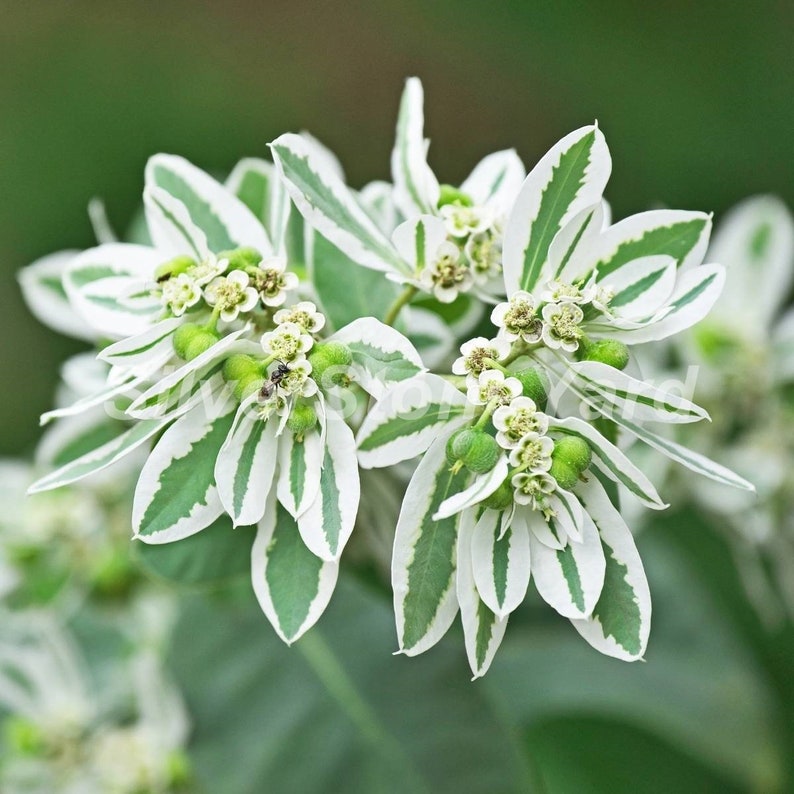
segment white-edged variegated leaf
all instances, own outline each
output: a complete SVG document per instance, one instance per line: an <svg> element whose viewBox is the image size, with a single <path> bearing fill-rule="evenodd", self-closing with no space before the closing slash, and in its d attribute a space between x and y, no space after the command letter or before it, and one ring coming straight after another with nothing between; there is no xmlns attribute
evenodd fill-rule
<svg viewBox="0 0 794 794"><path fill-rule="evenodd" d="M278 499L293 518L297 519L310 508L319 492L324 455L324 444L323 435L317 427L306 433L300 442L291 432L284 432L279 438L278 451L279 473L277 483Z"/></svg>
<svg viewBox="0 0 794 794"><path fill-rule="evenodd" d="M225 359L234 352L239 339L248 329L242 328L225 336L200 355L160 378L155 384L134 400L127 410L128 415L137 418L153 418L169 415L178 415L179 411L185 409L188 400L198 388L206 386L212 375L219 373ZM173 413L172 409L177 409L177 414Z"/></svg>
<svg viewBox="0 0 794 794"><path fill-rule="evenodd" d="M251 573L254 592L264 613L284 642L291 644L315 624L327 606L333 593L338 575L338 563L322 560L306 548L294 519L271 492L263 519L259 524L251 555Z"/></svg>
<svg viewBox="0 0 794 794"><path fill-rule="evenodd" d="M584 512L579 501L573 493L559 487L549 496L548 501L553 514L549 521L557 535L562 539L570 538L576 541L581 541L583 536L584 522Z"/></svg>
<svg viewBox="0 0 794 794"><path fill-rule="evenodd" d="M163 428L168 422L154 420L139 422L121 434L95 448L83 453L60 468L40 479L30 487L29 493L50 490L75 482L106 468L135 450Z"/></svg>
<svg viewBox="0 0 794 794"><path fill-rule="evenodd" d="M600 595L591 615L584 619L573 619L572 623L581 636L601 653L628 661L640 660L644 655L650 630L651 610L650 593L643 566L630 531L617 511L612 505L602 486L594 477L589 482L580 486L577 491L600 536L606 566Z"/></svg>
<svg viewBox="0 0 794 794"><path fill-rule="evenodd" d="M642 441L674 461L684 466L690 470L722 484L754 492L755 486L729 469L703 455L655 433L642 426L623 417L618 412L610 415L615 422L629 431Z"/></svg>
<svg viewBox="0 0 794 794"><path fill-rule="evenodd" d="M362 317L350 323L332 335L331 340L345 344L350 349L353 359L352 366L358 383L370 394L378 400L388 388L397 383L405 381L424 371L424 365L419 354L409 340L397 330L371 317Z"/></svg>
<svg viewBox="0 0 794 794"><path fill-rule="evenodd" d="M97 358L111 365L126 369L135 370L141 366L145 367L153 360L160 360L165 353L173 354L173 332L184 322L184 318L169 318L155 324L141 333L121 340L104 348L98 353Z"/></svg>
<svg viewBox="0 0 794 794"><path fill-rule="evenodd" d="M265 160L257 158L245 158L238 162L227 179L225 187L245 204L264 225L275 252L282 255L286 254L285 245L285 237L288 224L291 206L289 195L274 166Z"/></svg>
<svg viewBox="0 0 794 794"><path fill-rule="evenodd" d="M525 524L536 540L552 550L563 550L567 541L567 536L559 527L552 515L547 521L540 512L516 506L511 524Z"/></svg>
<svg viewBox="0 0 794 794"><path fill-rule="evenodd" d="M700 212L662 209L635 214L605 229L592 252L592 265L599 272L599 279L604 280L623 267L644 257L663 255L671 256L677 261L679 271L684 271L701 263L707 249L711 226L710 216Z"/></svg>
<svg viewBox="0 0 794 794"><path fill-rule="evenodd" d="M35 454L35 463L49 468L60 467L118 437L125 428L122 424L108 416L103 408L99 407L82 414L53 424L45 431L36 447Z"/></svg>
<svg viewBox="0 0 794 794"><path fill-rule="evenodd" d="M154 249L139 245L116 243L103 245L87 250L76 256L64 269L62 282L71 306L98 333L114 339L136 334L146 330L162 313L160 302L149 294L148 287L154 280L154 271L163 258Z"/></svg>
<svg viewBox="0 0 794 794"><path fill-rule="evenodd" d="M560 614L569 618L584 618L592 613L604 585L605 559L597 529L590 517L585 512L581 542L570 538L563 549L553 549L539 541L534 533L530 533L530 543L532 559L532 572L535 586L542 598Z"/></svg>
<svg viewBox="0 0 794 794"><path fill-rule="evenodd" d="M158 154L148 160L145 171L145 188L153 194L159 189L166 192L184 206L193 224L203 232L209 249L215 253L244 246L252 247L265 256L272 255L272 246L263 225L245 205L229 190L206 173L178 155ZM155 230L150 228L153 240L157 241Z"/></svg>
<svg viewBox="0 0 794 794"><path fill-rule="evenodd" d="M359 203L355 195L316 152L314 147L300 135L284 134L270 145L276 165L284 179L295 205L310 224L359 265L386 272L407 272L407 266L403 263L390 241Z"/></svg>
<svg viewBox="0 0 794 794"><path fill-rule="evenodd" d="M471 541L475 518L475 511L466 511L460 518L457 555L456 590L464 634L466 653L474 679L481 677L487 671L502 640L507 626L508 618L498 618L481 599L474 580Z"/></svg>
<svg viewBox="0 0 794 794"><path fill-rule="evenodd" d="M440 368L447 363L455 347L456 337L454 333L439 315L432 311L421 307L404 308L401 314L401 327L417 350L424 365L429 369Z"/></svg>
<svg viewBox="0 0 794 794"><path fill-rule="evenodd" d="M548 258L549 263L548 278L573 283L588 271L587 256L604 225L604 202L599 200L579 212L563 225L555 236L550 246Z"/></svg>
<svg viewBox="0 0 794 794"><path fill-rule="evenodd" d="M445 518L475 505L485 499L497 490L507 477L509 467L507 457L503 454L490 472L475 476L473 483L464 490L447 498L439 507L437 513L433 516L434 520Z"/></svg>
<svg viewBox="0 0 794 794"><path fill-rule="evenodd" d="M474 579L481 599L497 618L505 618L524 601L530 579L530 534L525 523L517 522L501 534L501 511L485 509L478 520L471 536L471 555Z"/></svg>
<svg viewBox="0 0 794 794"><path fill-rule="evenodd" d="M398 224L399 218L397 208L394 202L394 194L393 187L388 181L376 180L365 185L359 192L360 202L379 227L385 234L390 235Z"/></svg>
<svg viewBox="0 0 794 794"><path fill-rule="evenodd" d="M208 408L201 403L172 424L155 445L141 472L136 488L133 502L132 523L136 538L151 544L169 543L189 536L207 527L224 512L215 482L214 468L216 459L234 420L236 407L228 402Z"/></svg>
<svg viewBox="0 0 794 794"><path fill-rule="evenodd" d="M694 422L710 418L707 411L689 400L632 377L622 371L601 362L589 361L571 362L569 366L582 389L589 394L598 396L610 404L614 410L631 420L673 423L683 423Z"/></svg>
<svg viewBox="0 0 794 794"><path fill-rule="evenodd" d="M517 195L526 176L526 171L523 163L514 149L510 149L492 153L483 158L475 167L471 173L461 185L461 192L470 197L476 206L488 206L498 217L509 211Z"/></svg>
<svg viewBox="0 0 794 794"><path fill-rule="evenodd" d="M640 327L609 331L608 336L630 345L665 339L699 322L709 313L722 292L725 282L725 269L720 265L701 265L685 272L678 278L676 287L668 303L653 317L647 318Z"/></svg>
<svg viewBox="0 0 794 794"><path fill-rule="evenodd" d="M306 512L298 517L298 526L304 542L310 551L326 561L338 560L354 528L360 496L360 486L355 439L352 431L341 417L329 412L326 425L326 440L319 492Z"/></svg>
<svg viewBox="0 0 794 794"><path fill-rule="evenodd" d="M624 485L626 489L644 504L654 509L663 509L667 506L661 499L652 483L615 445L611 443L590 424L575 417L553 418L550 422L550 428L560 432L581 437L590 445L595 464L612 479Z"/></svg>
<svg viewBox="0 0 794 794"><path fill-rule="evenodd" d="M440 376L424 373L400 383L388 390L369 412L360 427L357 437L359 463L364 468L375 468L388 466L413 458L425 451L441 431L456 429L466 421L467 403L465 396Z"/></svg>
<svg viewBox="0 0 794 794"><path fill-rule="evenodd" d="M210 257L210 251L205 234L193 221L186 207L169 193L161 188L152 185L145 188L143 196L147 228L153 243L163 259L181 255L186 255L200 262Z"/></svg>
<svg viewBox="0 0 794 794"><path fill-rule="evenodd" d="M37 260L23 269L18 274L18 280L26 303L31 312L39 321L62 334L87 341L94 341L98 334L71 305L62 281L63 274L67 266L77 255L78 251L61 251L46 256Z"/></svg>
<svg viewBox="0 0 794 794"><path fill-rule="evenodd" d="M508 295L520 289L531 291L535 285L544 281L542 274L548 261L550 247L557 233L580 212L600 200L611 171L611 158L603 135L596 126L587 126L570 133L555 145L539 162L527 177L518 195L506 225L503 250L505 286Z"/></svg>
<svg viewBox="0 0 794 794"><path fill-rule="evenodd" d="M436 260L439 247L447 240L447 231L445 223L440 218L430 215L422 215L413 217L399 225L392 234L392 240L401 257L411 265L412 270L421 271L430 266Z"/></svg>
<svg viewBox="0 0 794 794"><path fill-rule="evenodd" d="M423 88L420 80L414 76L407 79L401 99L397 122L395 144L391 157L391 165L395 203L405 217L410 219L417 214L431 214L436 211L440 193L439 183L427 163L427 143L424 137Z"/></svg>
<svg viewBox="0 0 794 794"><path fill-rule="evenodd" d="M611 310L617 317L628 320L639 320L656 314L670 299L675 287L677 272L677 261L672 257L665 255L642 257L617 270L598 282L600 286L610 291L613 295L609 305Z"/></svg>
<svg viewBox="0 0 794 794"><path fill-rule="evenodd" d="M265 423L251 406L251 401L247 400L239 407L233 424L219 452L215 463L214 474L220 500L226 512L232 519L234 526L248 526L257 524L264 515L266 500L274 479L278 449L278 440L276 434L278 423L274 417Z"/></svg>
<svg viewBox="0 0 794 794"><path fill-rule="evenodd" d="M452 472L446 458L446 443L451 433L445 432L439 435L423 457L406 490L396 530L392 560L392 582L396 623L400 651L410 656L416 655L430 648L446 633L458 611L455 581L459 514L434 522L433 517L439 506L449 495L462 489L466 476L463 472Z"/></svg>

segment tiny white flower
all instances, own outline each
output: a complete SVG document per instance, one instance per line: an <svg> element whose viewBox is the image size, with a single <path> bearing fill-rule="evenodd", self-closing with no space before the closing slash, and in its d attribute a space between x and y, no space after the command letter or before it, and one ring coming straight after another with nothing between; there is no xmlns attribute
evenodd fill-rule
<svg viewBox="0 0 794 794"><path fill-rule="evenodd" d="M258 303L259 295L253 287L249 286L250 280L246 273L240 270L234 270L227 275L214 278L207 286L204 291L204 296L207 302L211 306L220 308L220 318L227 323L235 320L239 313L251 311Z"/></svg>
<svg viewBox="0 0 794 794"><path fill-rule="evenodd" d="M541 510L547 518L551 513L548 497L555 491L557 484L553 477L545 473L535 473L521 472L514 475L511 479L511 483L514 489L514 499L516 503L530 506L534 510Z"/></svg>
<svg viewBox="0 0 794 794"><path fill-rule="evenodd" d="M523 436L511 452L509 458L510 464L530 473L539 473L548 472L552 464L551 456L554 449L554 441L547 436L542 436L535 432L529 432Z"/></svg>
<svg viewBox="0 0 794 794"><path fill-rule="evenodd" d="M529 433L545 434L548 429L549 420L545 414L537 410L537 406L531 398L522 395L516 398L508 405L497 408L492 417L492 421L497 430L496 441L504 448L509 449L517 446L522 437Z"/></svg>
<svg viewBox="0 0 794 794"><path fill-rule="evenodd" d="M432 262L422 270L419 276L419 283L422 288L433 294L436 299L443 303L451 303L456 299L459 293L469 291L474 281L471 270L462 259L460 249L453 243L446 241L440 245Z"/></svg>
<svg viewBox="0 0 794 794"><path fill-rule="evenodd" d="M494 400L505 406L522 393L522 387L520 381L513 377L506 377L501 370L484 370L479 375L476 381L470 382L467 391L467 398L471 404L484 405Z"/></svg>
<svg viewBox="0 0 794 794"><path fill-rule="evenodd" d="M543 341L549 348L556 349L560 348L568 352L577 351L582 333L580 325L584 317L582 309L574 303L551 303L544 306L542 310L543 323L542 336Z"/></svg>
<svg viewBox="0 0 794 794"><path fill-rule="evenodd" d="M479 234L472 235L467 241L464 248L464 253L470 264L474 280L478 284L482 285L494 278L499 276L502 272L502 240L494 234L493 229Z"/></svg>
<svg viewBox="0 0 794 794"><path fill-rule="evenodd" d="M198 284L203 286L222 274L226 272L230 261L226 258L218 260L213 257L211 257L189 269L189 276Z"/></svg>
<svg viewBox="0 0 794 794"><path fill-rule="evenodd" d="M201 300L202 294L202 289L188 274L182 273L174 277L170 278L163 283L161 297L163 305L169 309L174 316L178 317L183 315L187 309L193 306Z"/></svg>
<svg viewBox="0 0 794 794"><path fill-rule="evenodd" d="M289 366L289 371L283 376L278 384L279 393L283 396L292 396L309 397L315 395L318 390L317 384L310 376L313 368L307 359L303 358L293 362Z"/></svg>
<svg viewBox="0 0 794 794"><path fill-rule="evenodd" d="M278 360L288 363L304 356L313 346L313 338L308 334L304 333L302 328L297 323L287 322L279 325L275 330L265 333L261 339L261 345L266 355L271 356Z"/></svg>
<svg viewBox="0 0 794 794"><path fill-rule="evenodd" d="M285 258L276 256L262 261L257 265L257 270L252 276L254 286L260 295L265 306L276 307L283 305L289 291L295 290L299 284L298 276L294 273L286 271L287 262Z"/></svg>
<svg viewBox="0 0 794 794"><path fill-rule="evenodd" d="M500 329L499 335L511 342L520 339L528 343L535 343L540 339L542 323L536 315L536 301L527 291L518 291L513 293L508 301L499 304L493 309L490 321Z"/></svg>
<svg viewBox="0 0 794 794"><path fill-rule="evenodd" d="M473 234L479 234L487 230L492 224L494 219L491 210L482 206L467 206L453 203L441 206L440 213L445 223L448 234L452 236L461 238Z"/></svg>
<svg viewBox="0 0 794 794"><path fill-rule="evenodd" d="M307 333L317 333L325 326L326 320L325 316L319 311L314 303L309 301L302 301L289 308L281 309L274 314L274 321L278 324L290 322L297 324Z"/></svg>
<svg viewBox="0 0 794 794"><path fill-rule="evenodd" d="M583 289L575 285L558 280L552 280L547 283L541 293L540 298L542 302L557 303L567 303L584 304L590 302L595 292L594 284Z"/></svg>
<svg viewBox="0 0 794 794"><path fill-rule="evenodd" d="M452 366L452 373L459 375L466 375L475 381L481 372L490 366L486 363L487 359L499 362L508 356L511 346L507 340L498 338L489 340L484 337L478 337L464 343L460 348L461 356L455 360Z"/></svg>

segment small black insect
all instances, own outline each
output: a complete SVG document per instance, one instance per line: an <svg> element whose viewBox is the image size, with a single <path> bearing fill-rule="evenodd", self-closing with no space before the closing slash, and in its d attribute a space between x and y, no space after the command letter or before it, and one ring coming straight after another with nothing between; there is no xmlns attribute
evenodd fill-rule
<svg viewBox="0 0 794 794"><path fill-rule="evenodd" d="M279 385L284 377L290 372L289 367L283 362L279 361L276 369L270 374L270 379L263 384L260 391L260 397L264 400L269 399L273 393L273 389Z"/></svg>

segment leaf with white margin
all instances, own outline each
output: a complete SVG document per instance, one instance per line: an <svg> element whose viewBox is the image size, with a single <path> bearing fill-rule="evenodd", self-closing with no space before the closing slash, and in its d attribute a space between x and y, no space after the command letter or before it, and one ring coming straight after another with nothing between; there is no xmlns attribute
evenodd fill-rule
<svg viewBox="0 0 794 794"><path fill-rule="evenodd" d="M153 248L131 244L115 243L89 249L76 256L64 269L62 282L69 301L76 312L96 331L114 339L136 334L146 330L162 313L160 302L148 294L148 284L153 283L155 269L163 259Z"/></svg>
<svg viewBox="0 0 794 794"><path fill-rule="evenodd" d="M165 154L157 154L150 158L145 169L145 184L148 191L163 190L183 205L195 226L202 230L210 250L216 253L225 250L246 246L253 247L264 256L269 256L274 251L263 225L241 200L220 183L182 157ZM155 230L150 228L153 238L156 242Z"/></svg>
<svg viewBox="0 0 794 794"><path fill-rule="evenodd" d="M418 375L393 387L374 405L365 418L358 432L357 438L359 463L364 468L376 468L393 465L412 458L424 452L442 431L458 429L468 418L467 403L465 396L444 379L436 375L427 373Z"/></svg>
<svg viewBox="0 0 794 794"><path fill-rule="evenodd" d="M447 230L444 221L437 217L430 215L421 215L401 223L392 234L392 242L402 258L410 265L412 270L418 272L430 266L436 260L439 247L447 240Z"/></svg>
<svg viewBox="0 0 794 794"><path fill-rule="evenodd" d="M132 520L135 537L147 543L157 544L173 542L196 533L207 527L224 512L215 482L214 468L216 459L234 420L236 406L227 403L209 408L200 404L172 424L155 445L141 472L134 494Z"/></svg>
<svg viewBox="0 0 794 794"><path fill-rule="evenodd" d="M479 518L471 536L471 553L474 578L480 597L488 608L500 619L505 618L524 601L529 584L531 570L530 559L530 533L525 524L519 521L509 527L501 538L501 511L486 509Z"/></svg>
<svg viewBox="0 0 794 794"><path fill-rule="evenodd" d="M456 348L456 335L439 315L432 311L421 307L406 307L401 314L401 321L398 326L406 335L417 350L424 365L429 369L440 368L447 364L450 356Z"/></svg>
<svg viewBox="0 0 794 794"><path fill-rule="evenodd" d="M708 315L722 292L725 282L725 269L720 265L701 265L682 274L669 301L656 316L647 318L641 327L610 331L608 335L612 338L630 345L665 339L697 323Z"/></svg>
<svg viewBox="0 0 794 794"><path fill-rule="evenodd" d="M675 259L666 255L646 257L636 260L598 281L599 286L611 291L612 295L609 305L610 311L620 318L634 320L653 315L668 302L675 288L677 273L677 263Z"/></svg>
<svg viewBox="0 0 794 794"><path fill-rule="evenodd" d="M244 344L239 338L249 330L245 327L229 334L218 341L200 355L159 379L154 385L134 400L127 410L127 414L136 418L151 418L165 415L193 394L198 386L204 384L210 376L218 372L227 356L234 352L237 344Z"/></svg>
<svg viewBox="0 0 794 794"><path fill-rule="evenodd" d="M359 193L360 201L381 230L389 236L398 224L399 218L397 208L394 202L393 187L390 183L380 180L376 180L364 186Z"/></svg>
<svg viewBox="0 0 794 794"><path fill-rule="evenodd" d="M597 528L590 517L585 512L581 542L570 539L563 549L552 549L539 541L534 534L530 532L530 543L532 559L532 573L536 588L543 599L563 616L571 618L584 618L592 613L603 587L606 563Z"/></svg>
<svg viewBox="0 0 794 794"><path fill-rule="evenodd" d="M323 561L306 548L294 520L271 492L263 519L259 524L251 555L251 571L253 588L261 608L281 639L289 645L300 637L315 624L329 603L337 581L339 567L337 562Z"/></svg>
<svg viewBox="0 0 794 794"><path fill-rule="evenodd" d="M352 368L358 382L364 390L377 399L381 398L388 387L412 378L426 369L416 349L406 337L398 331L371 317L362 317L350 323L331 336L328 340L342 343L350 349L353 359Z"/></svg>
<svg viewBox="0 0 794 794"><path fill-rule="evenodd" d="M406 84L401 98L396 129L396 138L391 157L391 165L395 203L405 217L410 218L417 214L431 214L436 211L440 193L440 189L438 181L426 161L427 143L424 136L423 88L420 80L414 76L406 80Z"/></svg>
<svg viewBox="0 0 794 794"><path fill-rule="evenodd" d="M310 508L320 490L320 484L324 455L324 445L323 434L319 429L315 428L305 434L302 441L297 441L291 432L284 433L280 436L278 448L279 475L277 482L278 499L293 518L297 519Z"/></svg>
<svg viewBox="0 0 794 794"><path fill-rule="evenodd" d="M547 274L549 280L557 279L569 283L575 282L586 268L579 263L587 255L605 224L604 201L598 201L579 212L558 231L549 247Z"/></svg>
<svg viewBox="0 0 794 794"><path fill-rule="evenodd" d="M526 176L526 171L523 163L513 148L492 153L483 158L476 166L460 187L461 192L470 197L476 206L488 206L498 216L509 212Z"/></svg>
<svg viewBox="0 0 794 794"><path fill-rule="evenodd" d="M306 512L298 517L298 528L308 549L322 559L330 561L338 560L354 528L361 493L355 439L352 431L341 417L329 411L326 426L326 439L319 492Z"/></svg>
<svg viewBox="0 0 794 794"><path fill-rule="evenodd" d="M548 259L550 246L558 232L581 211L600 200L611 171L611 159L603 134L596 126L586 126L567 135L544 156L528 175L518 195L505 228L503 262L506 291L508 295L520 289L531 291L538 282Z"/></svg>
<svg viewBox="0 0 794 794"><path fill-rule="evenodd" d="M214 474L220 500L226 512L232 519L234 526L256 525L264 515L266 500L274 479L277 459L278 441L276 434L278 423L273 418L266 422L258 415L250 400L246 400L239 407L233 424L218 454L214 468Z"/></svg>
<svg viewBox="0 0 794 794"><path fill-rule="evenodd" d="M743 333L762 335L768 330L777 312L788 296L794 274L794 219L785 204L775 196L763 195L743 200L726 214L719 224L708 253L709 259L725 266L729 272L725 289L709 318L734 328L741 317Z"/></svg>
<svg viewBox="0 0 794 794"><path fill-rule="evenodd" d="M755 486L729 469L701 454L654 433L646 428L623 417L617 412L609 415L613 421L633 434L640 440L669 458L694 472L726 485L749 491L755 492Z"/></svg>
<svg viewBox="0 0 794 794"><path fill-rule="evenodd" d="M525 525L530 533L534 535L535 539L547 547L554 550L560 550L564 548L567 542L567 535L559 528L552 515L547 521L541 513L523 505L516 505L511 525Z"/></svg>
<svg viewBox="0 0 794 794"><path fill-rule="evenodd" d="M506 630L508 618L499 619L480 598L474 579L471 540L475 517L474 511L470 510L461 515L458 540L457 557L456 592L460 610L467 656L473 675L473 680L482 676L489 668Z"/></svg>
<svg viewBox="0 0 794 794"><path fill-rule="evenodd" d="M167 421L152 420L140 422L111 440L81 455L60 468L40 479L29 488L29 494L60 487L77 481L106 468L136 449L166 426Z"/></svg>
<svg viewBox="0 0 794 794"><path fill-rule="evenodd" d="M144 190L143 197L147 228L153 244L163 258L186 255L200 262L208 259L211 255L206 236L202 230L194 224L186 207L168 192L155 186L149 186Z"/></svg>
<svg viewBox="0 0 794 794"><path fill-rule="evenodd" d="M226 181L225 185L228 190L243 202L264 225L275 252L281 255L285 255L285 237L290 215L291 203L288 193L273 164L260 158L244 158L236 164Z"/></svg>
<svg viewBox="0 0 794 794"><path fill-rule="evenodd" d="M63 273L78 253L77 251L61 251L41 258L22 269L17 276L26 304L34 316L45 325L65 335L91 342L96 339L97 333L72 307L62 282Z"/></svg>
<svg viewBox="0 0 794 794"><path fill-rule="evenodd" d="M672 393L653 386L647 382L636 379L617 369L601 362L591 361L570 362L569 367L576 377L582 388L601 397L629 419L640 421L652 421L674 423L688 423L710 418L707 411L693 402Z"/></svg>
<svg viewBox="0 0 794 794"><path fill-rule="evenodd" d="M572 624L583 638L597 650L606 655L628 661L640 660L645 652L650 631L651 609L650 593L643 566L630 531L598 481L594 478L580 486L578 493L600 536L606 564L601 594L590 616L585 619L572 619Z"/></svg>
<svg viewBox="0 0 794 794"><path fill-rule="evenodd" d="M396 531L392 559L392 580L396 624L400 651L412 657L431 647L447 632L457 613L456 582L457 535L460 516L456 515L437 521L432 518L441 503L451 494L462 489L466 476L464 472L452 473L446 458L446 443L451 433L442 433L429 448L413 475L405 493Z"/></svg>
<svg viewBox="0 0 794 794"><path fill-rule="evenodd" d="M552 512L549 522L556 534L562 538L570 538L578 542L582 541L584 522L584 512L578 500L574 494L558 486L553 493L549 495L548 500L549 506Z"/></svg>
<svg viewBox="0 0 794 794"><path fill-rule="evenodd" d="M104 348L98 353L97 358L111 365L128 369L135 369L141 366L145 366L154 359L160 359L163 353L170 352L173 356L173 332L184 322L184 318L175 317L167 319L153 325L141 333L121 340Z"/></svg>
<svg viewBox="0 0 794 794"><path fill-rule="evenodd" d="M507 477L509 467L507 457L503 454L490 472L475 477L474 481L468 488L446 499L439 507L437 512L433 517L434 521L445 518L475 505L485 499L497 490Z"/></svg>
<svg viewBox="0 0 794 794"><path fill-rule="evenodd" d="M123 425L108 416L102 408L96 408L80 415L54 424L45 432L36 447L35 454L36 463L50 468L61 467L83 455L113 440L125 429Z"/></svg>
<svg viewBox="0 0 794 794"><path fill-rule="evenodd" d="M582 438L589 444L596 464L612 479L624 485L640 502L653 509L663 509L668 506L663 503L652 483L615 445L610 442L590 424L576 417L550 418L550 429Z"/></svg>
<svg viewBox="0 0 794 794"><path fill-rule="evenodd" d="M701 212L662 209L644 212L633 215L605 229L599 238L591 254L591 266L597 270L600 279L604 279L625 266L641 258L649 256L666 255L676 259L680 273L702 263L706 252L711 228L711 216Z"/></svg>

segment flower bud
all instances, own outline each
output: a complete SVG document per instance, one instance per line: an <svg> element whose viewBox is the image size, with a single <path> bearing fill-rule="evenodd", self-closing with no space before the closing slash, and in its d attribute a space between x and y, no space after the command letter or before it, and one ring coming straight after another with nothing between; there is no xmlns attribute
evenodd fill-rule
<svg viewBox="0 0 794 794"><path fill-rule="evenodd" d="M513 488L509 479L505 479L495 491L480 503L483 507L498 510L505 510L513 503Z"/></svg>
<svg viewBox="0 0 794 794"><path fill-rule="evenodd" d="M40 728L33 722L25 718L17 716L10 716L3 724L6 743L15 751L21 755L32 756L43 754L46 750L45 738Z"/></svg>
<svg viewBox="0 0 794 794"><path fill-rule="evenodd" d="M219 340L218 333L192 323L188 323L179 327L175 332L173 338L173 346L177 355L185 361L189 361L200 355L207 350Z"/></svg>
<svg viewBox="0 0 794 794"><path fill-rule="evenodd" d="M181 255L159 265L155 270L155 278L157 282L161 282L186 271L197 264L195 260L190 257L185 255Z"/></svg>
<svg viewBox="0 0 794 794"><path fill-rule="evenodd" d="M589 467L592 457L590 446L585 440L577 436L565 436L556 440L552 456L553 461L557 460L575 470L578 474L585 470Z"/></svg>
<svg viewBox="0 0 794 794"><path fill-rule="evenodd" d="M563 460L552 457L552 464L548 474L555 479L559 487L565 490L569 490L573 488L579 480L579 472Z"/></svg>
<svg viewBox="0 0 794 794"><path fill-rule="evenodd" d="M615 340L601 339L586 345L583 352L582 360L599 362L613 367L619 370L623 370L628 363L629 357L629 352L627 346L623 343Z"/></svg>
<svg viewBox="0 0 794 794"><path fill-rule="evenodd" d="M473 205L472 199L458 188L448 184L442 184L440 187L440 196L438 202L438 208L450 204L457 204L463 206L469 207Z"/></svg>
<svg viewBox="0 0 794 794"><path fill-rule="evenodd" d="M323 383L326 371L333 368L330 377L332 385L345 385L346 372L341 371L352 363L352 353L346 345L338 342L330 341L316 345L310 354L308 360L312 367L312 377L319 383Z"/></svg>
<svg viewBox="0 0 794 794"><path fill-rule="evenodd" d="M217 256L217 260L228 259L228 266L227 271L238 270L245 270L245 268L258 265L262 260L262 256L256 249L249 247L242 247L237 249L222 251Z"/></svg>
<svg viewBox="0 0 794 794"><path fill-rule="evenodd" d="M448 441L446 449L447 460L453 465L459 461L463 463L469 470L475 473L483 473L493 469L502 452L494 438L483 431L472 428L463 428L455 433Z"/></svg>
<svg viewBox="0 0 794 794"><path fill-rule="evenodd" d="M298 402L293 407L287 421L287 428L296 436L300 439L317 424L317 415L315 410L311 404L304 402Z"/></svg>
<svg viewBox="0 0 794 794"><path fill-rule="evenodd" d="M515 373L511 373L512 376L518 379L522 386L523 395L532 399L540 412L545 410L547 402L547 383L545 378L538 369L531 367Z"/></svg>

